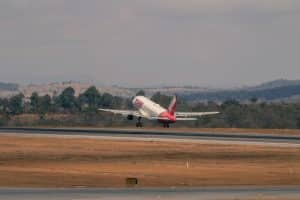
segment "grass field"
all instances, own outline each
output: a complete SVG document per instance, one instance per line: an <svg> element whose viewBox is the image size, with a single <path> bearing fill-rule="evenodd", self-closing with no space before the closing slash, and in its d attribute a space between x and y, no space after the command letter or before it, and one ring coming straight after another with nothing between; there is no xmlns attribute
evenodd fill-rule
<svg viewBox="0 0 300 200"><path fill-rule="evenodd" d="M300 185L300 147L284 147L253 145L238 145L203 143L164 142L160 141L126 141L80 138L44 137L34 136L11 136L0 135L0 187L78 187L82 186L93 187L126 187L126 178L138 178L138 187L164 187L175 186L179 187L196 186L267 185Z"/></svg>

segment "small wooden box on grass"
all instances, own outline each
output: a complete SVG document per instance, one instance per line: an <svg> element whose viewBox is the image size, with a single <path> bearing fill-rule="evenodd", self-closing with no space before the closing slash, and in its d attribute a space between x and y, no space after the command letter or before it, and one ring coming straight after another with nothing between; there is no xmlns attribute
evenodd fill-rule
<svg viewBox="0 0 300 200"><path fill-rule="evenodd" d="M126 178L126 185L129 186L134 186L138 185L138 179L134 177L128 177L130 178Z"/></svg>

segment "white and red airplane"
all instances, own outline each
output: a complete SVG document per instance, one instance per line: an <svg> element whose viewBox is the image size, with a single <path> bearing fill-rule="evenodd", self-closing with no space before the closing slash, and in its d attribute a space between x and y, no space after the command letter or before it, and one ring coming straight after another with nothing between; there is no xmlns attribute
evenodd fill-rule
<svg viewBox="0 0 300 200"><path fill-rule="evenodd" d="M133 120L135 116L139 120L136 124L137 127L142 127L141 119L144 118L150 120L156 120L164 125L165 128L169 128L169 124L174 123L177 121L188 121L197 120L197 118L188 118L191 117L220 114L217 112L176 112L177 98L178 97L174 96L167 110L158 104L143 96L136 96L132 102L134 106L137 110L127 110L105 109L98 109L101 111L110 112L116 114L120 114L127 117L128 120Z"/></svg>

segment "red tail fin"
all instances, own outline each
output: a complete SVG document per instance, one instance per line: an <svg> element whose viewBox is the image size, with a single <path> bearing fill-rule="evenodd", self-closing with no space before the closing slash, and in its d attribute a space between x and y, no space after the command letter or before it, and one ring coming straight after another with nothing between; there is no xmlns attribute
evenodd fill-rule
<svg viewBox="0 0 300 200"><path fill-rule="evenodd" d="M168 108L168 112L172 115L174 115L176 110L177 102L177 96L175 95L172 100Z"/></svg>

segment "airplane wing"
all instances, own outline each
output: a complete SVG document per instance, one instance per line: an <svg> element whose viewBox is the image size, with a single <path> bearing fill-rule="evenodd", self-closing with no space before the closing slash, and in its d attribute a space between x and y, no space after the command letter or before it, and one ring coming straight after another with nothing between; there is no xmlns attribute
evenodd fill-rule
<svg viewBox="0 0 300 200"><path fill-rule="evenodd" d="M108 112L116 114L120 114L125 116L132 115L138 117L143 117L138 111L130 110L125 110L109 109L98 109L98 110L106 112Z"/></svg>
<svg viewBox="0 0 300 200"><path fill-rule="evenodd" d="M198 116L201 117L199 116L214 115L218 114L221 112L176 112L176 117L194 117ZM193 119L195 118L190 118ZM177 119L178 121L178 118Z"/></svg>

